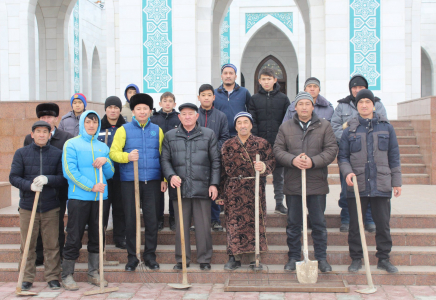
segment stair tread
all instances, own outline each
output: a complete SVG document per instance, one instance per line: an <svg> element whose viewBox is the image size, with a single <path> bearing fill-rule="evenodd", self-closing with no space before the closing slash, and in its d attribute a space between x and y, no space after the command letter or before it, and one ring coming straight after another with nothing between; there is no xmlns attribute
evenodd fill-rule
<svg viewBox="0 0 436 300"><path fill-rule="evenodd" d="M424 167L427 165L420 163L401 163L401 166L406 167ZM327 166L329 167L338 167L338 164L331 164L329 165Z"/></svg>

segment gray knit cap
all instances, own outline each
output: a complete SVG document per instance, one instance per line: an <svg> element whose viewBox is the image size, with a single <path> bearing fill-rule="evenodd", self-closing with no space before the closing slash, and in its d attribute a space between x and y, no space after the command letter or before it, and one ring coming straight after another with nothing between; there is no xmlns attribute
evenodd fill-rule
<svg viewBox="0 0 436 300"><path fill-rule="evenodd" d="M315 84L316 85L320 88L320 83L319 79L318 79L315 77L311 77L307 78L304 85L304 89L306 89L307 86L311 84Z"/></svg>
<svg viewBox="0 0 436 300"><path fill-rule="evenodd" d="M314 104L313 97L307 92L303 91L301 92L299 92L296 97L294 101L295 102L295 106L297 105L298 101L305 99L310 100L314 106Z"/></svg>

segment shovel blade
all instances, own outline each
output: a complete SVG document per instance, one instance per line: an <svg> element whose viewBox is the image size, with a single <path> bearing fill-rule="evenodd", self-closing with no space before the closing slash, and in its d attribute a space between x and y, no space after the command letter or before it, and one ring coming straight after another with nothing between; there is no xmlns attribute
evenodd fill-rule
<svg viewBox="0 0 436 300"><path fill-rule="evenodd" d="M377 288L373 287L367 287L369 288L359 290L355 290L355 292L362 294L372 294L376 292L377 290Z"/></svg>
<svg viewBox="0 0 436 300"><path fill-rule="evenodd" d="M167 285L175 289L186 289L191 287L193 286L189 284L185 284L181 283L183 284L169 284Z"/></svg>
<svg viewBox="0 0 436 300"><path fill-rule="evenodd" d="M297 278L299 283L308 284L313 284L317 282L318 274L318 261L314 261L306 260L308 261L304 261L298 262L296 264L296 268Z"/></svg>
<svg viewBox="0 0 436 300"><path fill-rule="evenodd" d="M35 296L39 294L35 292L25 291L19 291L21 292L16 291L16 295L21 296Z"/></svg>

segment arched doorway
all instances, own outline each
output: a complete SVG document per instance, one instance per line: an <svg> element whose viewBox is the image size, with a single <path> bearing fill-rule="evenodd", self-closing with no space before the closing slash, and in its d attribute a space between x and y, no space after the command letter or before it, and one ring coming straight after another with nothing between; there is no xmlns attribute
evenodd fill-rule
<svg viewBox="0 0 436 300"><path fill-rule="evenodd" d="M285 94L287 94L287 76L286 71L283 65L277 58L272 55L270 55L266 57L261 61L256 69L254 80L254 93L257 93L259 89L259 84L258 80L260 71L265 68L270 68L274 70L277 80L277 81L280 85L280 91Z"/></svg>

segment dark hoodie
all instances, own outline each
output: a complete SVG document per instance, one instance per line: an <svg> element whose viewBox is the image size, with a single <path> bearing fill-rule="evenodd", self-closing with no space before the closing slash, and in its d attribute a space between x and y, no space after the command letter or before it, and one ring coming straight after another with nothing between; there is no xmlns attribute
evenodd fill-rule
<svg viewBox="0 0 436 300"><path fill-rule="evenodd" d="M265 139L273 146L280 126L282 122L290 102L289 98L284 94L280 92L280 87L279 83L276 83L272 91L266 92L261 86L258 93L252 96L248 106L248 112L253 116L253 125L252 134Z"/></svg>
<svg viewBox="0 0 436 300"><path fill-rule="evenodd" d="M124 109L122 114L125 120L125 121L130 122L132 119L132 113L130 107L129 101L127 97L127 91L130 87L134 87L136 91L136 93L140 93L140 91L137 85L133 84L129 84L126 88L124 92L124 95L126 99L126 102L124 106L125 109Z"/></svg>
<svg viewBox="0 0 436 300"><path fill-rule="evenodd" d="M178 117L179 113L175 110L173 109L171 113L166 113L161 109L158 111L154 111L154 112L150 119L152 123L153 123L159 126L162 130L164 134L170 130L179 127L180 121Z"/></svg>

